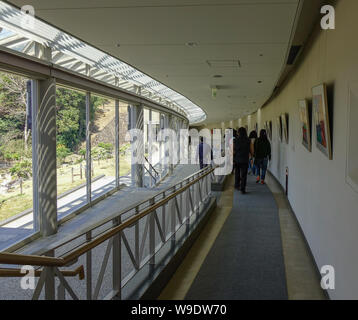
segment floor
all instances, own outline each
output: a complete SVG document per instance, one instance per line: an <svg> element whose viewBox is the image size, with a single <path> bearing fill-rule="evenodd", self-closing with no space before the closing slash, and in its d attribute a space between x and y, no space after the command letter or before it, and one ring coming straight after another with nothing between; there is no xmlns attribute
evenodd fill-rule
<svg viewBox="0 0 358 320"><path fill-rule="evenodd" d="M320 286L320 281L312 257L292 211L286 198L276 180L269 176L265 186L257 185L251 176L248 180L248 195L242 195L233 188L234 182L231 176L227 187L220 198L217 209L189 253L158 299L288 299L293 300L306 299L321 300L327 298Z"/></svg>

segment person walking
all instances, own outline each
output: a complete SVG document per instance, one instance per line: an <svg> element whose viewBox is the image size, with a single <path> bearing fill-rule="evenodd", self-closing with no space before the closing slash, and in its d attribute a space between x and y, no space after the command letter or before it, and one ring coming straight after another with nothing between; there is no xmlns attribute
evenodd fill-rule
<svg viewBox="0 0 358 320"><path fill-rule="evenodd" d="M267 137L267 134L265 129L260 130L260 135L258 139L256 139L254 146L254 154L256 169L257 178L256 179L256 183L260 183L260 178L261 180L261 184L265 184L265 178L269 159L270 161L271 159L271 145Z"/></svg>
<svg viewBox="0 0 358 320"><path fill-rule="evenodd" d="M253 131L251 131L249 136L250 142L250 152L249 165L248 174L252 174L251 173L255 176L256 176L256 167L254 163L254 157L253 159L254 151L254 147L255 141L257 138L257 133L254 129Z"/></svg>
<svg viewBox="0 0 358 320"><path fill-rule="evenodd" d="M244 194L246 193L246 189L247 177L249 158L250 152L250 139L248 138L246 129L242 126L238 131L238 136L235 140L234 149L234 153L235 175L235 187L237 190L241 190L241 193Z"/></svg>
<svg viewBox="0 0 358 320"><path fill-rule="evenodd" d="M200 169L202 169L208 166L211 162L213 158L212 150L211 149L210 145L209 145L204 141L204 137L200 137L196 155L196 159L199 160Z"/></svg>

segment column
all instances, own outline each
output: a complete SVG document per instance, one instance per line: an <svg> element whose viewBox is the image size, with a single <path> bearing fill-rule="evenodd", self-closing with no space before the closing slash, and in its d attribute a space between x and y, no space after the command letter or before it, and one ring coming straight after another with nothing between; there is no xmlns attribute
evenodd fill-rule
<svg viewBox="0 0 358 320"><path fill-rule="evenodd" d="M176 152L176 150L174 146L175 142L174 140L173 142L174 136L175 135L171 135L169 143L170 143L168 159L169 159L169 174L172 175L174 170L174 152ZM173 115L169 115L169 129L173 130L175 133L176 127L176 120L174 116Z"/></svg>
<svg viewBox="0 0 358 320"><path fill-rule="evenodd" d="M132 157L131 174L132 184L133 186L142 187L144 186L144 178L143 180L144 172L143 164L144 150L143 131L144 127L143 114L143 105L135 105L137 106L132 105L129 109L130 113L129 129L139 129L142 134L134 136L131 142Z"/></svg>
<svg viewBox="0 0 358 320"><path fill-rule="evenodd" d="M48 236L57 233L57 185L56 162L56 83L54 78L43 80L32 80L32 87L33 123L33 164L34 186L34 221L35 229L39 230L41 236Z"/></svg>

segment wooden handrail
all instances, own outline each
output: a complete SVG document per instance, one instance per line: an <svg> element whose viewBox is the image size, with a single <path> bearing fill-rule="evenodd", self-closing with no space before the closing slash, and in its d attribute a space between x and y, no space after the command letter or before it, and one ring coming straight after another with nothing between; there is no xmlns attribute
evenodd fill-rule
<svg viewBox="0 0 358 320"><path fill-rule="evenodd" d="M139 202L126 208L118 213L118 216L120 216L148 202L148 199ZM171 189L176 188L176 186L184 182L179 182L174 185L163 191L161 191L151 196L152 200L153 199ZM204 167L206 168L201 169L193 174L185 178L183 181L185 181L189 180L199 174L203 172L208 170L208 167ZM56 249L74 240L75 239L85 235L87 231L83 233L78 235L74 238L69 240L54 248L52 249ZM104 225L105 224L109 222L105 219L101 224L96 226L97 228ZM210 172L214 171L215 167ZM112 217L111 220L113 219Z"/></svg>
<svg viewBox="0 0 358 320"><path fill-rule="evenodd" d="M84 268L82 264L81 266L80 266L74 270L61 270L62 275L66 277L73 277L78 276L79 280L83 280L85 277ZM23 277L24 275L25 274L21 272L21 269L5 268L0 268L0 277ZM43 270L35 270L34 274L36 278L37 277L40 277Z"/></svg>
<svg viewBox="0 0 358 320"><path fill-rule="evenodd" d="M129 218L119 225L109 230L98 237L80 246L70 253L61 258L41 256L16 254L12 253L0 253L0 263L3 264L28 265L54 267L59 267L68 265L71 262L75 260L82 255L92 249L109 239L121 231L129 227L141 219L165 204L178 195L183 192L206 176L213 172L216 168L212 168L199 177L188 183L187 184L158 202Z"/></svg>

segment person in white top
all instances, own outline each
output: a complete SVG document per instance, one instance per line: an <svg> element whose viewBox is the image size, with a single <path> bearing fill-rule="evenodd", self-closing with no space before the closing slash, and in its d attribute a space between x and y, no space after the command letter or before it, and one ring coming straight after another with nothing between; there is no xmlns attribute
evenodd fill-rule
<svg viewBox="0 0 358 320"><path fill-rule="evenodd" d="M200 137L200 141L197 150L196 155L196 159L199 160L200 168L201 169L202 169L211 163L212 157L212 152L211 148L208 144L204 142L204 138L202 137Z"/></svg>
<svg viewBox="0 0 358 320"><path fill-rule="evenodd" d="M254 152L254 148L255 140L256 140L258 136L257 137L257 132L254 130L250 132L249 138L251 142L250 147L250 154L249 165L249 169L248 174L251 174L256 175L256 167L254 163L254 157L253 159Z"/></svg>

